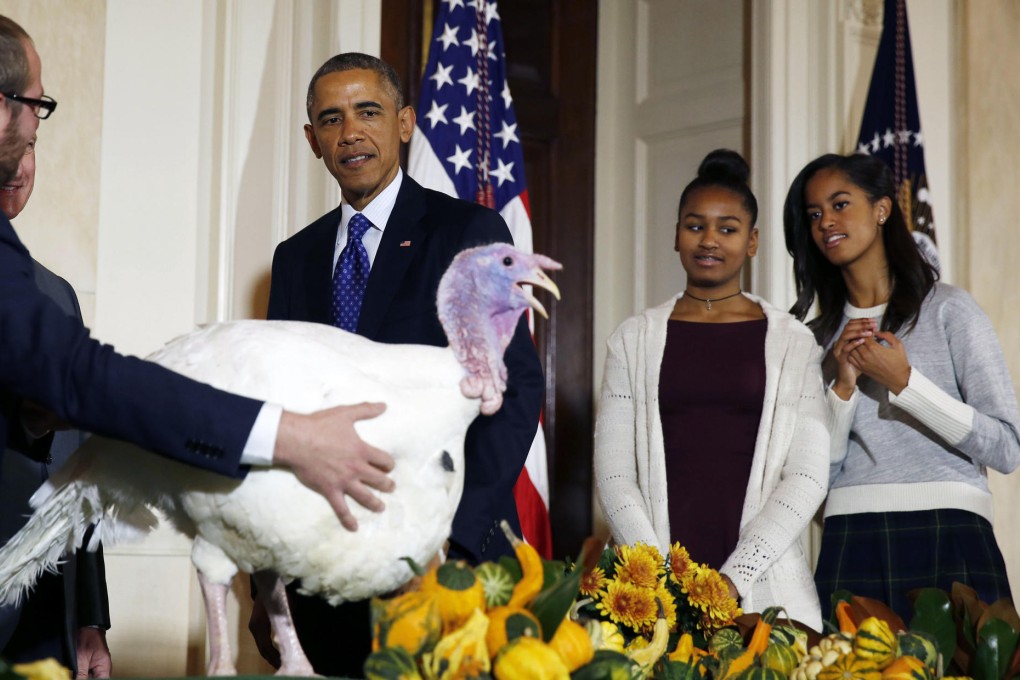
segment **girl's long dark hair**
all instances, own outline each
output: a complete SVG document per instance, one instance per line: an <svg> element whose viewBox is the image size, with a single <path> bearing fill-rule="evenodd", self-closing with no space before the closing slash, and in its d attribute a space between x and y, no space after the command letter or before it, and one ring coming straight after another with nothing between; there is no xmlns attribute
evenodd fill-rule
<svg viewBox="0 0 1020 680"><path fill-rule="evenodd" d="M828 345L842 321L847 292L840 268L828 261L814 242L806 208L805 186L818 171L831 168L841 172L867 195L872 203L888 196L892 204L891 214L881 229L889 270L891 294L882 322L882 329L894 333L904 327L912 328L917 320L921 305L938 278L937 272L921 254L907 226L897 199L895 183L891 172L882 160L873 156L859 154L847 155L828 154L811 161L794 179L784 204L784 229L787 250L793 258L797 300L790 312L803 321L817 297L821 315L808 323L822 347Z"/></svg>

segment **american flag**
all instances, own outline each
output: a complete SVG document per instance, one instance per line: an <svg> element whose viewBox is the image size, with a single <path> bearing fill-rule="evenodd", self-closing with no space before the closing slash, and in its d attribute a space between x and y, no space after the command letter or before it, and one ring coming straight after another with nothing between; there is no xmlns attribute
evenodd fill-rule
<svg viewBox="0 0 1020 680"><path fill-rule="evenodd" d="M521 143L507 77L505 53L497 2L482 0L443 0L435 23L417 111L417 128L410 144L408 174L424 186L496 209L508 224L516 247L531 253L533 241ZM545 557L551 557L551 533L548 515L549 499L548 472L544 436L540 425L514 492L524 537Z"/></svg>
<svg viewBox="0 0 1020 680"><path fill-rule="evenodd" d="M938 268L938 255L935 244L935 227L924 159L924 141L920 122L907 11L905 0L885 0L882 33L871 80L857 145L856 152L880 156L892 170L899 192L899 204L923 255Z"/></svg>

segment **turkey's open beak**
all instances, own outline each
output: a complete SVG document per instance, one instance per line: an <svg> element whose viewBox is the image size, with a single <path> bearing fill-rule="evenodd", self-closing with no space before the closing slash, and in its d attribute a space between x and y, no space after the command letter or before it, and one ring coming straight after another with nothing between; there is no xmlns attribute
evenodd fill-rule
<svg viewBox="0 0 1020 680"><path fill-rule="evenodd" d="M560 299L560 292L557 285L549 278L541 268L536 267L527 277L516 282L522 288L523 296L529 305L539 314L544 318L548 319L548 313L544 307L524 286L528 285L540 287L548 291L558 300Z"/></svg>

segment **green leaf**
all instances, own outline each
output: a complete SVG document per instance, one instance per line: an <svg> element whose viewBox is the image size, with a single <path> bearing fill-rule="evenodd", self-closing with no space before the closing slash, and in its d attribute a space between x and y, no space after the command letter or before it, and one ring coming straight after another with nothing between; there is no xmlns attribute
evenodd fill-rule
<svg viewBox="0 0 1020 680"><path fill-rule="evenodd" d="M1009 624L1000 619L991 619L979 631L977 648L972 669L972 676L977 680L999 680L1005 675L1020 636Z"/></svg>
<svg viewBox="0 0 1020 680"><path fill-rule="evenodd" d="M933 635L944 660L952 659L955 654L957 634L956 624L954 620L951 601L945 592L936 588L925 588L917 592L914 602L914 615L910 622L909 629Z"/></svg>
<svg viewBox="0 0 1020 680"><path fill-rule="evenodd" d="M543 589L547 589L565 576L565 565L563 561L547 560L543 560Z"/></svg>
<svg viewBox="0 0 1020 680"><path fill-rule="evenodd" d="M576 599L584 570L576 567L572 572L563 577L548 588L541 591L528 608L540 622L544 641L549 643L557 629Z"/></svg>
<svg viewBox="0 0 1020 680"><path fill-rule="evenodd" d="M499 558L498 564L508 571L515 585L522 579L522 570L519 561L514 557L508 555L504 555Z"/></svg>

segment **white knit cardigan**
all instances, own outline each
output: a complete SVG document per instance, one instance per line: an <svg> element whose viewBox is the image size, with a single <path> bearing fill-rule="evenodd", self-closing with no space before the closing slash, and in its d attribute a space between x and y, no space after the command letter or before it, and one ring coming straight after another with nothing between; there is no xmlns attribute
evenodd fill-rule
<svg viewBox="0 0 1020 680"><path fill-rule="evenodd" d="M801 322L757 297L744 294L762 307L768 322L765 343L765 394L750 474L744 498L738 544L720 571L730 577L741 596L744 610L752 613L774 605L783 605L792 617L821 631L819 602L808 561L799 540L824 498L828 485L829 445L826 404L820 366L822 352L811 333ZM655 544L665 555L670 537L664 445L658 402L660 372L666 340L668 320L677 297L624 321L608 340L604 376L595 431L594 473L598 498L616 544ZM705 521L711 521L711 508L706 508Z"/></svg>

